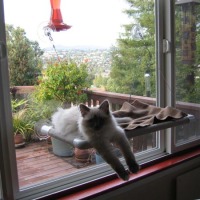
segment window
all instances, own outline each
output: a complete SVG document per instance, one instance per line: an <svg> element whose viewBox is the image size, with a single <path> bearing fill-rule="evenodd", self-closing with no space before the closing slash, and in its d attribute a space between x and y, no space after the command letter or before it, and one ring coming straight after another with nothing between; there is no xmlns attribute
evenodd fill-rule
<svg viewBox="0 0 200 200"><path fill-rule="evenodd" d="M176 47L175 66L176 92L176 106L182 109L182 110L195 116L194 121L188 125L181 126L176 128L176 132L174 135L174 142L176 149L185 148L185 146L189 146L197 142L200 136L198 119L199 119L200 110L199 109L199 72L200 74L199 67L199 21L200 23L199 12L200 6L199 2L191 2L175 1L175 31L176 35L175 40Z"/></svg>
<svg viewBox="0 0 200 200"><path fill-rule="evenodd" d="M9 42L9 34L5 35L4 16L5 12L5 22L9 24L15 22L18 27L22 25L27 28L27 36L31 38L37 38L42 48L47 47L43 55L43 60L31 60L34 64L41 65L44 72L49 62L53 63L59 59L74 59L79 64L83 62L89 66L92 73L89 78L93 80L93 91L96 87L119 94L123 93L132 99L135 95L145 101L163 107L168 106L176 106L185 112L193 114L198 120L199 112L199 105L198 98L193 98L198 92L199 76L198 51L199 25L197 11L185 10L184 5L178 5L181 1L175 2L158 0L144 1L135 0L134 2L137 8L128 6L121 0L103 0L66 1L62 2L63 19L67 19L73 26L70 31L57 33L51 32L50 37L43 36L43 27L48 23L50 10L49 1L23 1L24 5L19 7L22 1L7 0L7 1L0 0L0 41L4 42L7 35L7 48L14 48ZM0 117L1 138L0 145L2 150L0 154L1 161L0 167L2 181L6 189L4 195L13 195L16 199L35 198L93 180L114 173L105 163L100 165L96 164L60 174L61 166L56 172L57 176L23 185L20 181L20 167L24 167L15 159L18 152L14 147L12 124L12 118L7 65L7 60L2 53L3 45L1 45L0 64ZM131 145L138 161L142 163L164 154L186 148L199 142L198 123L195 121L189 125L166 130L166 135L161 131L130 139ZM185 26L181 23L182 15L190 16L191 20L196 19L196 35L190 45L196 44L196 48L186 53L191 54L190 62L183 63L183 38ZM88 52L84 49L75 50L73 48L65 50L59 49L59 45L63 45L65 40L67 46L74 45L93 45L97 40L98 51L96 46ZM15 36L18 40L16 44L20 42L24 45L31 45L37 49L37 43L33 43L23 40L23 30L18 29ZM183 84L184 77L191 83L187 89L193 92L190 97L186 88ZM34 80L40 71L35 70L33 74L27 73L30 78L26 81ZM121 8L125 8L126 14L117 18L121 12ZM47 101L47 107L53 108L54 102ZM167 45L171 44L171 49L163 49L163 43ZM112 107L115 111L120 106L113 103ZM19 79L10 79L10 85ZM119 39L118 49L115 45L116 39ZM121 35L113 35L114 28L117 32ZM14 18L10 18L10 13L15 13ZM12 63L10 58L9 62L10 68L16 59ZM33 52L29 51L29 61ZM35 162L42 164L39 158ZM11 34L13 27L8 27ZM19 48L17 53L26 48ZM119 24L125 25L121 30ZM174 23L175 27L176 37L174 37ZM39 13L44 14L39 19ZM48 16L44 15L48 9ZM90 24L92 18L95 23ZM20 70L20 63L18 63L18 70ZM17 75L24 75L23 71ZM36 176L39 180L39 172ZM91 8L86 12L87 7ZM12 7L8 4L12 2ZM104 20L103 16L108 16ZM91 66L99 66L94 68Z"/></svg>

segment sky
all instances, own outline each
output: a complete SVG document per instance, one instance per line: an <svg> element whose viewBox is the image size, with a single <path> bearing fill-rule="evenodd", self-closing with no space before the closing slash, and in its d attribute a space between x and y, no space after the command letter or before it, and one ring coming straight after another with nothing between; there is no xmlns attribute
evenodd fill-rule
<svg viewBox="0 0 200 200"><path fill-rule="evenodd" d="M125 0L61 0L61 7L62 16L64 23L72 26L72 28L66 31L56 32L52 32L53 43L56 45L71 46L90 46L109 47L115 44L116 39L118 38L119 34L122 30L121 25L128 23L129 19L122 11L128 6ZM4 0L4 8L5 20L7 24L11 24L15 26L15 27L19 26L25 30L27 37L31 40L38 41L41 47L43 48L51 46L52 44L46 36L44 36L43 27L47 25L49 21L51 13L50 0Z"/></svg>

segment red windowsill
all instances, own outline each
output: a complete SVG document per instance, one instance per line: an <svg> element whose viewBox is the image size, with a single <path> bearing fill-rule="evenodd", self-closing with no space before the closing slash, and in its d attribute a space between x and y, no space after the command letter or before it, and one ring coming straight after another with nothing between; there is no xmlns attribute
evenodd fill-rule
<svg viewBox="0 0 200 200"><path fill-rule="evenodd" d="M85 199L95 197L105 193L130 184L144 178L156 173L184 162L195 158L200 156L200 147L198 147L188 151L179 153L174 156L171 156L166 159L151 165L147 166L142 166L142 169L136 174L131 174L130 177L129 181L123 181L120 179L113 176L108 177L102 180L99 180L93 183L89 183L86 185L77 187L67 191L63 191L59 193L47 197L47 199L68 200L72 200Z"/></svg>

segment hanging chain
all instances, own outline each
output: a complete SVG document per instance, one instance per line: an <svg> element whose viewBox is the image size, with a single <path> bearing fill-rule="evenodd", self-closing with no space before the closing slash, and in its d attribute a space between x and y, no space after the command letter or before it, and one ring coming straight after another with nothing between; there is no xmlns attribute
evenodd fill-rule
<svg viewBox="0 0 200 200"><path fill-rule="evenodd" d="M51 34L50 28L46 27L44 27L44 32L45 36L47 36L52 44L54 50L56 54L58 60L60 63L60 56L59 58L58 53L54 44L53 38Z"/></svg>

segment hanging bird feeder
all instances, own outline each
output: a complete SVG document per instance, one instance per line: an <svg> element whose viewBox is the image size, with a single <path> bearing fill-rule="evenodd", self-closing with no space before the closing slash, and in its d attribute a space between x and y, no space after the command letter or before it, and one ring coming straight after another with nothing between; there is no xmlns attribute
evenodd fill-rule
<svg viewBox="0 0 200 200"><path fill-rule="evenodd" d="M62 16L60 8L60 4L61 0L50 0L51 6L51 16L50 21L47 27L56 32L60 31L64 31L69 29L72 27L68 25L63 22Z"/></svg>

